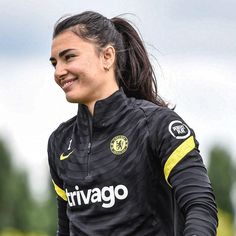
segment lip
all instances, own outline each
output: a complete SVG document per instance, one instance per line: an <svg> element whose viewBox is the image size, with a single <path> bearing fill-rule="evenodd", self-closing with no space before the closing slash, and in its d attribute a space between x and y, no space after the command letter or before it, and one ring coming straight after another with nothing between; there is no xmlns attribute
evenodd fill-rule
<svg viewBox="0 0 236 236"><path fill-rule="evenodd" d="M61 86L64 91L68 91L68 90L75 80L77 80L77 78L71 78L73 79L69 79L61 81Z"/></svg>

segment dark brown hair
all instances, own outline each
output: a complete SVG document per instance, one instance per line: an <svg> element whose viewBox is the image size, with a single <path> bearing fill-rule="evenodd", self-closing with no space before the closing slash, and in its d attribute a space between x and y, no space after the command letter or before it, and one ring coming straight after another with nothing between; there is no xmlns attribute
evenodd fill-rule
<svg viewBox="0 0 236 236"><path fill-rule="evenodd" d="M91 11L85 11L85 12L62 19L61 19L56 23L53 34L53 38L66 30L70 30L82 38L94 42L98 49L100 50L107 45L110 44L116 49L115 74L118 85L123 88L125 94L129 97L134 97L138 99L144 99L152 102L160 106L168 106L158 94L157 89L156 78L146 50L139 34L128 21L120 17L115 17L111 19L108 19L99 13Z"/></svg>

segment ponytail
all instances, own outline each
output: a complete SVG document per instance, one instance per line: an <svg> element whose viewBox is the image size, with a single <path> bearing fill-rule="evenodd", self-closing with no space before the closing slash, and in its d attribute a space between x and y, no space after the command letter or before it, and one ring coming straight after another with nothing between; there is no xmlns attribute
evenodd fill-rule
<svg viewBox="0 0 236 236"><path fill-rule="evenodd" d="M158 95L157 88L156 78L150 61L146 50L142 41L138 33L130 23L120 17L116 17L111 19L116 29L120 34L123 40L125 56L117 50L117 73L119 84L124 90L124 91L128 97L134 97L140 99L144 99L152 102L160 106L167 106L163 99ZM125 63L119 63L120 58L122 55L125 59L126 61L124 66L121 65ZM124 61L124 59L120 60Z"/></svg>

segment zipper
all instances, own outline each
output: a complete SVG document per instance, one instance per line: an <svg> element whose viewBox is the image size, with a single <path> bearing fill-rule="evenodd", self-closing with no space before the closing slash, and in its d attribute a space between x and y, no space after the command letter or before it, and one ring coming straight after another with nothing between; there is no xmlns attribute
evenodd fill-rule
<svg viewBox="0 0 236 236"><path fill-rule="evenodd" d="M90 171L90 161L91 155L92 139L92 125L93 127L92 117L88 110L87 111L88 124L89 132L89 140L87 148L87 172L86 179L87 179L91 178Z"/></svg>

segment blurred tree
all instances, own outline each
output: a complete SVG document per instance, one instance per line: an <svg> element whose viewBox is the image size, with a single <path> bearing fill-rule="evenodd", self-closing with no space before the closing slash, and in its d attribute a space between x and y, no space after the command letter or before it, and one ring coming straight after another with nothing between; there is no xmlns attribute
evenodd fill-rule
<svg viewBox="0 0 236 236"><path fill-rule="evenodd" d="M210 159L208 171L216 197L216 201L219 208L223 210L225 212L229 213L232 218L233 218L234 214L233 206L231 198L231 193L234 181L234 164L228 151L221 147L217 146L214 146L210 153Z"/></svg>
<svg viewBox="0 0 236 236"><path fill-rule="evenodd" d="M56 229L56 207L55 194L51 187L49 188L48 197L45 201L39 202L34 199L30 190L28 183L28 177L25 171L16 169L13 165L11 161L11 156L4 143L0 138L0 141L0 202L0 235L7 234L5 230L8 228L11 228L20 235L22 231L22 235L29 235L30 233L25 232L33 232L32 235L36 235L34 232L42 232L38 235L55 235ZM12 235L17 235L13 233Z"/></svg>
<svg viewBox="0 0 236 236"><path fill-rule="evenodd" d="M28 185L26 173L23 171L15 170L11 162L10 154L2 141L0 140L0 192L1 192L0 197L0 229L7 227L12 227L17 228L21 230L30 230L29 219L29 213L34 206L34 202L31 196Z"/></svg>
<svg viewBox="0 0 236 236"><path fill-rule="evenodd" d="M232 217L228 214L230 213L227 213L219 209L218 215L219 219L219 224L217 232L217 236L235 236L236 234L234 234L234 230L233 226Z"/></svg>
<svg viewBox="0 0 236 236"><path fill-rule="evenodd" d="M56 197L54 189L53 190L51 181L47 184L49 184L48 189L48 194L47 192L48 197L43 201L42 202L38 202L37 206L35 206L35 210L30 212L31 218L31 223L32 229L40 231L47 232L48 234L49 235L54 236L56 233L56 227L57 219L56 212L57 214L56 203Z"/></svg>
<svg viewBox="0 0 236 236"><path fill-rule="evenodd" d="M215 195L219 213L218 212L219 222L218 231L217 236L232 236L236 235L233 225L235 215L233 206L232 197L233 188L235 184L236 176L236 170L233 162L231 156L228 151L219 145L215 145L210 152L210 159L208 169L209 176L211 180Z"/></svg>
<svg viewBox="0 0 236 236"><path fill-rule="evenodd" d="M0 139L0 164L1 162L0 169L0 213L0 229L9 224L11 220L6 215L7 212L8 214L7 208L8 200L8 193L5 186L7 185L9 181L8 178L11 172L11 164L9 156L11 156L10 155L6 149L4 144Z"/></svg>

